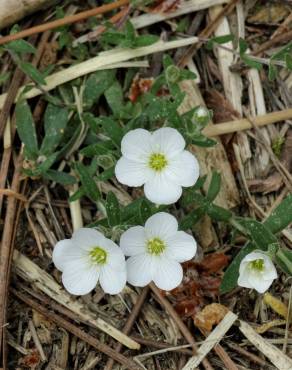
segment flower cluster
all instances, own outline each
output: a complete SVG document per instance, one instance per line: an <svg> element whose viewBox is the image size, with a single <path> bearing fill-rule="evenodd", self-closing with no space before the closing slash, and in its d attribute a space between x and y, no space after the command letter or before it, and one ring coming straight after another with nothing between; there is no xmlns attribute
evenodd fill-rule
<svg viewBox="0 0 292 370"><path fill-rule="evenodd" d="M71 294L80 295L86 294L93 290L99 281L102 288L108 294L118 294L124 287L127 279L133 286L145 286L153 280L160 289L170 290L178 286L182 280L183 275L180 263L191 259L196 254L196 243L193 237L185 232L179 231L176 219L168 213L157 213L149 218L144 227L140 226L132 227L121 236L120 248L113 242L94 229L82 228L73 233L72 239L66 239L58 242L53 251L53 261L55 265L62 273L62 281L64 286ZM131 257L125 262L124 254Z"/></svg>
<svg viewBox="0 0 292 370"><path fill-rule="evenodd" d="M164 212L159 212L150 217L146 222L145 226L133 226L121 235L120 247L95 229L82 228L74 232L71 239L59 241L53 250L53 261L55 265L62 273L62 281L65 288L71 293L77 295L87 294L94 289L98 282L106 293L115 294L121 292L127 281L134 286L143 287L153 281L160 289L171 290L175 288L181 283L183 276L183 271L180 263L190 260L195 256L197 247L195 239L190 235L182 231L178 231L178 223L174 216ZM135 187L144 185L144 192L146 197L155 204L168 205L176 202L182 194L182 187L189 187L195 184L199 176L199 166L195 156L185 149L186 144L184 138L176 129L165 127L157 130L152 133L144 129L136 129L127 133L122 140L121 145L122 156L118 161L115 168L115 173L119 182L126 185ZM269 256L260 251L256 251L246 256L241 262L239 272L238 285L247 288L253 288L261 293L267 290L277 276L276 270ZM200 124L205 124L206 109L201 108L196 110L194 119ZM125 256L129 257L126 262Z"/></svg>

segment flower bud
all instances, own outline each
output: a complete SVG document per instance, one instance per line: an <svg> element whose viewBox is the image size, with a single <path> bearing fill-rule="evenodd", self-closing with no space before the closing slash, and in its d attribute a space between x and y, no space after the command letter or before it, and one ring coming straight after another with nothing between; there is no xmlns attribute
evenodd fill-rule
<svg viewBox="0 0 292 370"><path fill-rule="evenodd" d="M212 112L205 107L203 106L199 106L195 108L192 119L197 124L198 124L203 127L207 125L211 119L212 117Z"/></svg>
<svg viewBox="0 0 292 370"><path fill-rule="evenodd" d="M179 81L180 75L180 69L174 65L169 65L171 66L168 66L165 72L166 74L166 78L169 83L177 83Z"/></svg>

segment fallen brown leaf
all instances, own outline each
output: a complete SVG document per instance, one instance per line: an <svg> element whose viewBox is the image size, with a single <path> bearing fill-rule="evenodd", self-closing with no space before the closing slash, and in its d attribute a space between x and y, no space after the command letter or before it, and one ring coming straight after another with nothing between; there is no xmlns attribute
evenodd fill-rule
<svg viewBox="0 0 292 370"><path fill-rule="evenodd" d="M220 304L216 303L212 303L212 304L207 305L204 309L196 314L194 318L194 324L203 332L209 332L212 330L213 326L218 324L224 317L229 310L228 309L228 308Z"/></svg>

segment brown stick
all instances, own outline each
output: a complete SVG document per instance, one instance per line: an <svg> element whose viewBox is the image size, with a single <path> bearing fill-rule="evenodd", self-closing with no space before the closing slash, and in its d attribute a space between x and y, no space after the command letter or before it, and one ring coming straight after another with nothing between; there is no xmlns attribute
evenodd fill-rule
<svg viewBox="0 0 292 370"><path fill-rule="evenodd" d="M123 365L128 369L133 370L141 370L141 367L132 360L118 353L107 345L99 341L99 340L80 329L73 324L56 314L57 313L52 312L24 294L20 292L15 289L11 289L11 291L15 296L40 313L44 316L49 320L53 322L57 325L63 328L79 338L90 345L97 350L102 352L108 356L112 357L118 362Z"/></svg>
<svg viewBox="0 0 292 370"><path fill-rule="evenodd" d="M174 321L187 341L191 344L194 354L195 354L197 350L197 346L195 341L191 333L179 316L173 307L168 300L164 297L162 295L160 291L154 284L155 283L150 283L149 285L151 289L157 298L160 303L168 313ZM214 369L213 368L207 359L206 357L202 362L206 370L209 370Z"/></svg>
<svg viewBox="0 0 292 370"><path fill-rule="evenodd" d="M239 370L235 363L232 360L221 345L219 344L217 344L214 348L214 350L218 356L222 361L227 369L230 370Z"/></svg>
<svg viewBox="0 0 292 370"><path fill-rule="evenodd" d="M28 36L57 28L66 25L71 24L96 15L105 13L120 7L124 5L128 4L129 0L117 0L116 2L107 4L96 8L85 11L79 13L46 23L24 30L14 34L5 36L0 39L0 45L7 43L11 41L27 37Z"/></svg>
<svg viewBox="0 0 292 370"><path fill-rule="evenodd" d="M143 288L143 289L137 300L129 317L122 332L127 335L129 334L138 316L144 302L149 291L149 287L147 286ZM107 362L105 367L104 370L111 370L114 364L114 362L113 358L110 358ZM122 348L122 344L118 343L115 348L116 353L120 353L120 352Z"/></svg>
<svg viewBox="0 0 292 370"><path fill-rule="evenodd" d="M292 30L290 30L290 31L279 35L274 37L275 38L270 39L266 42L261 45L258 49L250 54L255 56L260 54L266 50L277 44L282 43L288 42L292 40Z"/></svg>

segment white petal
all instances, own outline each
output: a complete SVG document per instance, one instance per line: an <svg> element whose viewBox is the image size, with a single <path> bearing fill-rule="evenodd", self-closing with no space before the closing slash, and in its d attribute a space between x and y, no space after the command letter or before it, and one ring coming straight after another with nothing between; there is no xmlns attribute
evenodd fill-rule
<svg viewBox="0 0 292 370"><path fill-rule="evenodd" d="M172 237L177 233L178 225L176 218L170 214L169 214L165 212L160 212L155 214L149 218L148 219L145 224L145 230L147 238L148 239L152 238L159 237L164 241L168 238Z"/></svg>
<svg viewBox="0 0 292 370"><path fill-rule="evenodd" d="M161 289L169 291L177 287L181 282L183 278L183 270L181 266L178 262L163 257L159 261L157 259L155 272L153 278L154 283Z"/></svg>
<svg viewBox="0 0 292 370"><path fill-rule="evenodd" d="M106 240L102 247L107 253L107 256L106 265L108 265L112 268L118 270L122 270L126 268L125 261L125 257L123 252L121 248L117 246L114 242L109 239L106 239Z"/></svg>
<svg viewBox="0 0 292 370"><path fill-rule="evenodd" d="M84 252L79 248L77 248L71 239L66 239L58 242L54 248L52 258L54 264L58 270L63 271L67 264L69 264L73 261L78 260L84 256Z"/></svg>
<svg viewBox="0 0 292 370"><path fill-rule="evenodd" d="M253 251L255 252L252 252L245 256L243 260L241 261L245 262L249 262L259 259L264 259L265 261L266 256L267 255L263 253L258 251Z"/></svg>
<svg viewBox="0 0 292 370"><path fill-rule="evenodd" d="M264 280L262 274L260 273L254 273L249 275L249 282L252 287L260 293L264 293L271 285L273 281L273 279L269 280Z"/></svg>
<svg viewBox="0 0 292 370"><path fill-rule="evenodd" d="M64 286L69 293L76 295L83 295L87 294L94 289L98 281L99 275L99 270L97 266L91 265L89 264L86 266L79 263L71 263L71 265L66 267L62 275L62 281Z"/></svg>
<svg viewBox="0 0 292 370"><path fill-rule="evenodd" d="M199 165L197 160L194 155L187 151L184 151L178 155L170 160L166 169L165 174L170 181L182 186L193 186L199 178Z"/></svg>
<svg viewBox="0 0 292 370"><path fill-rule="evenodd" d="M246 265L245 264L244 269L242 265L240 265L239 277L237 283L239 286L247 288L252 288L252 286L249 281L249 271Z"/></svg>
<svg viewBox="0 0 292 370"><path fill-rule="evenodd" d="M146 238L145 231L144 227L140 226L136 226L130 228L125 232L121 235L120 242L120 246L126 256L133 256L137 254L145 253L146 249Z"/></svg>
<svg viewBox="0 0 292 370"><path fill-rule="evenodd" d="M123 155L127 158L132 160L145 162L151 152L151 133L144 129L135 129L128 132L123 138L121 144L121 151Z"/></svg>
<svg viewBox="0 0 292 370"><path fill-rule="evenodd" d="M152 259L150 255L144 254L141 254L130 257L126 262L127 270L127 280L130 284L134 286L143 287L150 283L152 279Z"/></svg>
<svg viewBox="0 0 292 370"><path fill-rule="evenodd" d="M155 152L161 152L167 155L168 158L172 158L177 155L184 150L185 146L185 141L182 135L176 129L168 127L163 127L153 132L152 137L152 147Z"/></svg>
<svg viewBox="0 0 292 370"><path fill-rule="evenodd" d="M174 203L181 197L182 191L182 187L172 182L166 177L164 173L157 173L154 178L145 183L144 188L145 196L152 202L156 204L164 204L166 205Z"/></svg>
<svg viewBox="0 0 292 370"><path fill-rule="evenodd" d="M117 294L121 292L125 286L127 273L126 272L126 268L122 269L115 269L110 266L111 265L106 264L101 268L99 281L101 286L105 293L112 294Z"/></svg>
<svg viewBox="0 0 292 370"><path fill-rule="evenodd" d="M154 174L146 163L144 163L128 159L125 157L121 157L118 161L115 167L115 173L117 180L121 183L125 185L137 187L142 185L154 176Z"/></svg>
<svg viewBox="0 0 292 370"><path fill-rule="evenodd" d="M165 254L168 258L173 259L179 262L184 262L189 260L193 258L196 254L197 246L195 239L190 235L182 231L178 231L176 234L166 240L167 248Z"/></svg>
<svg viewBox="0 0 292 370"><path fill-rule="evenodd" d="M105 238L103 234L96 230L91 228L81 228L79 229L73 233L72 238L72 242L78 247L88 251L91 248L95 246L100 246L101 248L105 240Z"/></svg>

